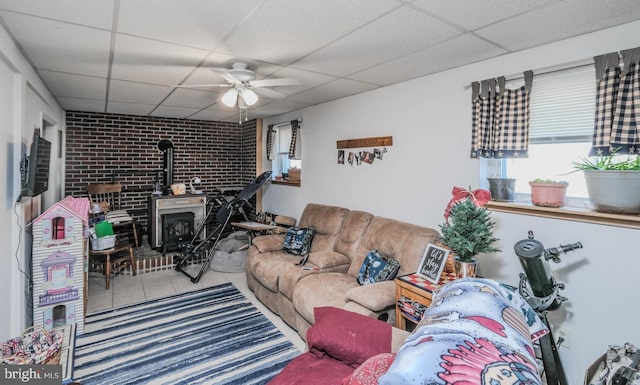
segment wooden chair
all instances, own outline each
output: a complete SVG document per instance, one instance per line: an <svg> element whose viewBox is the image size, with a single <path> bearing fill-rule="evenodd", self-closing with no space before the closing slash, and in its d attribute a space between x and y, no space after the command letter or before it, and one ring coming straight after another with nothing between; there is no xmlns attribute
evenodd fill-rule
<svg viewBox="0 0 640 385"><path fill-rule="evenodd" d="M133 243L136 247L140 247L141 243L138 239L137 225L135 221L121 206L121 198L122 186L120 183L106 184L99 183L97 184L88 184L87 189L92 208L97 203L105 214L106 220L112 223L115 231L122 236L126 236L130 239L133 239Z"/></svg>
<svg viewBox="0 0 640 385"><path fill-rule="evenodd" d="M102 272L104 273L106 281L105 284L105 289L108 290L110 286L111 275L124 270L130 266L134 277L137 273L137 271L134 251L132 245L127 241L120 241L112 248L104 250L95 250L91 249L89 252L89 265L96 263L102 265Z"/></svg>

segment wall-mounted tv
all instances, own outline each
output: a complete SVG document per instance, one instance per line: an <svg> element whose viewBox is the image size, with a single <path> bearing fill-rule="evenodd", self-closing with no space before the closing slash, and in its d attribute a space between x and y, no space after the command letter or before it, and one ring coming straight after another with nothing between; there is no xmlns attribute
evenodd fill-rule
<svg viewBox="0 0 640 385"><path fill-rule="evenodd" d="M22 196L32 197L40 194L44 192L48 189L49 174L50 170L51 142L41 137L36 133L30 148L30 152L28 156L25 155L21 163L22 183Z"/></svg>

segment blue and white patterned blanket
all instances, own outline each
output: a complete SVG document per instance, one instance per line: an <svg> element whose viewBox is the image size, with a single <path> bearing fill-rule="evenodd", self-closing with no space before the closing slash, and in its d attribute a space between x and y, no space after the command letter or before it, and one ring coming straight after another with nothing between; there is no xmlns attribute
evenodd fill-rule
<svg viewBox="0 0 640 385"><path fill-rule="evenodd" d="M548 333L548 329L526 301L516 291L493 280L476 278L466 278L454 281L442 287L434 294L432 303L414 333L407 338L387 373L379 379L379 385L430 384L481 384L486 385L527 384L541 384L540 372L533 349L532 342Z"/></svg>

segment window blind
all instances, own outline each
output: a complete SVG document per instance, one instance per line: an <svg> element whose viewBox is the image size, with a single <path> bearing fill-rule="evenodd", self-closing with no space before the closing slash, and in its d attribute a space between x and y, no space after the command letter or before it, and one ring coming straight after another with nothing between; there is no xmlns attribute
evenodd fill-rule
<svg viewBox="0 0 640 385"><path fill-rule="evenodd" d="M572 142L584 140L590 141L593 134L596 90L595 71L593 64L584 66L561 70L539 75L534 74L533 87L530 102L530 143Z"/></svg>

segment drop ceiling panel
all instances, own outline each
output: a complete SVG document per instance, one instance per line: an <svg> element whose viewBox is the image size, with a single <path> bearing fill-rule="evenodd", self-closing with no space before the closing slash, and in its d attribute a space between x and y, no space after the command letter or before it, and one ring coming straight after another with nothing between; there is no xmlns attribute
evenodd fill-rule
<svg viewBox="0 0 640 385"><path fill-rule="evenodd" d="M368 91L377 88L377 86L347 79L339 79L300 93L296 95L295 101L310 104L316 104Z"/></svg>
<svg viewBox="0 0 640 385"><path fill-rule="evenodd" d="M225 91L219 92L220 93L199 90L195 90L180 88L176 88L163 103L163 106L182 107L188 107L205 108L217 102L221 98Z"/></svg>
<svg viewBox="0 0 640 385"><path fill-rule="evenodd" d="M340 0L306 1L271 0L257 10L221 47L222 52L233 53L237 56L248 57L277 64L288 64L309 53L314 51L398 6L398 3L392 0L358 0L346 1Z"/></svg>
<svg viewBox="0 0 640 385"><path fill-rule="evenodd" d="M611 25L623 24L640 18L640 6L638 0L616 0L614 8L611 1L591 0L565 0L563 1L504 21L478 30L477 33L482 36L514 51L541 45L549 41L551 36L555 41L598 30Z"/></svg>
<svg viewBox="0 0 640 385"><path fill-rule="evenodd" d="M0 14L15 36L20 42L27 55L38 69L64 72L103 77L107 77L109 59L110 33L105 31L66 23L53 21L36 17L4 12L0 12Z"/></svg>
<svg viewBox="0 0 640 385"><path fill-rule="evenodd" d="M57 99L63 109L70 111L97 112L104 112L105 104L105 100L88 99L67 97L57 97Z"/></svg>
<svg viewBox="0 0 640 385"><path fill-rule="evenodd" d="M351 76L355 80L370 82L380 79L384 79L383 85L388 85L438 72L448 68L452 68L486 59L505 53L506 51L470 34L465 34L402 58L397 59Z"/></svg>
<svg viewBox="0 0 640 385"><path fill-rule="evenodd" d="M255 113L267 116L277 115L295 110L301 109L308 106L308 104L301 103L284 100L279 100L254 109L253 108L249 110L250 114Z"/></svg>
<svg viewBox="0 0 640 385"><path fill-rule="evenodd" d="M184 47L173 44L118 34L116 41L113 62L112 77L116 79L167 85L176 85L186 78L207 55L207 51Z"/></svg>
<svg viewBox="0 0 640 385"><path fill-rule="evenodd" d="M182 118L186 118L200 111L200 109L193 108L179 107L171 107L163 105L157 108L149 114L152 116L163 117Z"/></svg>
<svg viewBox="0 0 640 385"><path fill-rule="evenodd" d="M522 14L534 9L556 2L561 0L484 0L480 1L458 0L415 0L412 4L430 13L471 31L476 29L505 19L517 15Z"/></svg>
<svg viewBox="0 0 640 385"><path fill-rule="evenodd" d="M231 1L193 0L186 1L164 0L139 0L135 1L121 1L118 27L119 32L205 49L213 49L249 12L260 4L262 0L235 0ZM224 17L221 17L221 8L224 8Z"/></svg>
<svg viewBox="0 0 640 385"><path fill-rule="evenodd" d="M149 84L143 84L117 80L111 80L109 87L109 101L137 103L142 104L158 104L173 90L171 87Z"/></svg>
<svg viewBox="0 0 640 385"><path fill-rule="evenodd" d="M194 114L188 117L191 119L205 120L218 121L235 121L239 119L238 115L231 113L228 111L223 111L211 109L205 109Z"/></svg>
<svg viewBox="0 0 640 385"><path fill-rule="evenodd" d="M414 0L336 0L314 1L266 0L0 0L0 24L16 42L63 108L73 110L102 111L105 107L104 97L110 97L109 112L146 115L155 110L154 114L183 115L237 122L239 111L222 105L208 96L223 93L227 88L199 88L174 90L171 85L184 84L227 83L211 67L229 68L234 61L247 63L258 79L288 77L299 79L301 85L272 88L288 96L280 100L263 98L249 110L249 117L265 117L336 99L527 48L636 20L629 29L640 26L640 8L637 0Z"/></svg>
<svg viewBox="0 0 640 385"><path fill-rule="evenodd" d="M47 85L52 94L57 97L64 96L79 98L102 99L106 98L107 82L106 78L88 76L48 71L39 71L40 76Z"/></svg>
<svg viewBox="0 0 640 385"><path fill-rule="evenodd" d="M151 105L138 103L127 103L110 101L107 106L107 110L106 112L110 113L119 114L138 115L147 116L155 107L155 105Z"/></svg>
<svg viewBox="0 0 640 385"><path fill-rule="evenodd" d="M331 44L315 52L295 63L296 67L341 76L346 76L353 73L424 48L463 32L421 12L405 7L394 11L380 18L374 23L367 25ZM346 56L350 60L343 60Z"/></svg>
<svg viewBox="0 0 640 385"><path fill-rule="evenodd" d="M43 18L52 19L109 30L111 29L113 16L114 4L114 0L57 0L53 1L33 0L3 0L0 4L0 9L6 9L28 14L39 16Z"/></svg>
<svg viewBox="0 0 640 385"><path fill-rule="evenodd" d="M293 78L298 80L301 84L294 86L287 86L274 88L278 91L288 95L293 95L329 82L337 79L336 77L313 72L300 70L292 67L286 67L275 73L273 77L280 78Z"/></svg>

